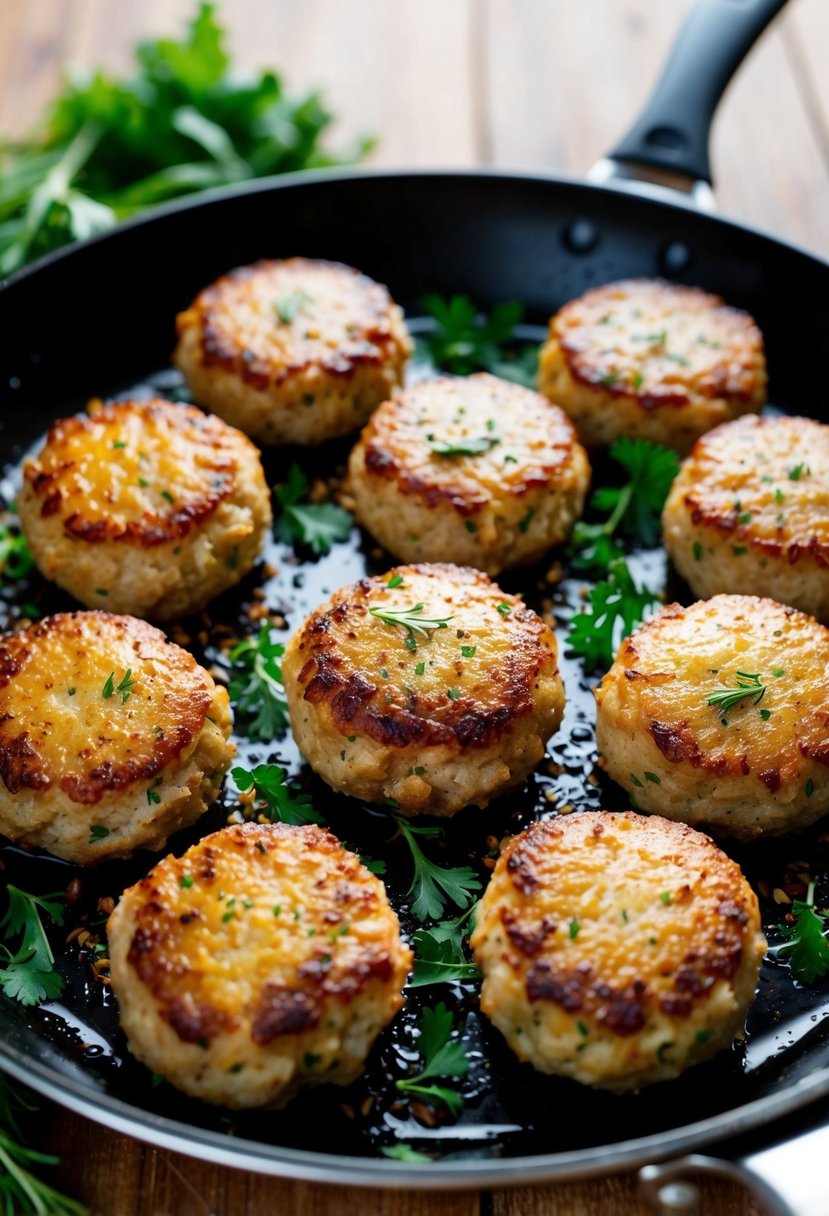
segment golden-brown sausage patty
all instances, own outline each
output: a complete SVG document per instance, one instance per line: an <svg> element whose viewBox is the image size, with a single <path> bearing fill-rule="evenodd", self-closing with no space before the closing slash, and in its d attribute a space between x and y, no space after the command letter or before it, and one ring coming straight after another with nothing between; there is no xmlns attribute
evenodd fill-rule
<svg viewBox="0 0 829 1216"><path fill-rule="evenodd" d="M590 475L587 458L565 413L538 394L487 374L456 378L445 377L416 383L374 412L349 460L349 480L358 518L388 550L404 561L447 561L471 565L494 575L507 567L537 559L550 547L563 541L581 513Z"/></svg>
<svg viewBox="0 0 829 1216"><path fill-rule="evenodd" d="M198 610L219 593L238 582L254 564L271 521L270 497L257 450L242 433L193 407L158 399L93 404L93 413L61 420L52 425L41 452L24 465L24 481L17 508L34 558L41 572L88 606L168 621Z"/></svg>
<svg viewBox="0 0 829 1216"><path fill-rule="evenodd" d="M737 866L706 837L690 828L655 816L587 812L537 822L506 844L481 902L471 943L484 977L480 1004L517 1056L544 1072L566 1075L585 1084L623 1090L675 1077L687 1067L713 1056L741 1033L765 949L756 897Z"/></svg>
<svg viewBox="0 0 829 1216"><path fill-rule="evenodd" d="M356 429L401 380L411 344L399 307L393 303L386 288L353 269L337 263L293 257L283 261L265 260L231 271L206 288L177 319L179 342L174 356L197 400L260 442L316 444Z"/></svg>
<svg viewBox="0 0 829 1216"><path fill-rule="evenodd" d="M642 809L705 827L713 832L749 838L778 834L807 826L829 811L829 630L808 616L768 599L724 594L685 608L675 604L664 607L622 644L616 660L598 688L597 740L603 766Z"/></svg>
<svg viewBox="0 0 829 1216"><path fill-rule="evenodd" d="M380 882L326 830L316 826L246 824L233 826L203 838L180 858L169 856L122 896L108 924L112 981L131 1051L148 1066L194 1097L238 1108L285 1103L302 1085L347 1084L359 1075L373 1040L403 1004L400 992L411 964L411 952L401 941L398 922Z"/></svg>
<svg viewBox="0 0 829 1216"><path fill-rule="evenodd" d="M665 545L675 565L700 599L724 592L765 595L808 612L822 620L829 621L829 426L811 419L794 417L747 417L723 425L699 440L681 468L664 507L663 521Z"/></svg>
<svg viewBox="0 0 829 1216"><path fill-rule="evenodd" d="M766 401L766 366L761 332L748 314L725 305L719 297L694 288L657 280L631 279L595 288L566 305L551 319L549 338L541 353L539 389L568 412L585 444L607 445L624 435L643 438L686 452L699 435L722 422L760 408Z"/></svg>
<svg viewBox="0 0 829 1216"><path fill-rule="evenodd" d="M168 641L161 631L138 619L96 612L53 615L17 633L0 637L0 831L17 843L40 847L78 864L92 864L114 856L125 856L138 847L160 849L170 834L198 818L215 797L236 748L228 740L231 728L228 695L186 651Z"/></svg>
<svg viewBox="0 0 829 1216"><path fill-rule="evenodd" d="M282 669L294 738L311 765L332 788L371 801L392 801L405 813L449 815L469 804L484 806L494 796L521 783L544 754L545 743L561 722L564 699L554 636L541 618L478 571L447 565L400 566L381 577L367 578L334 594L328 602L313 612L288 644Z"/></svg>

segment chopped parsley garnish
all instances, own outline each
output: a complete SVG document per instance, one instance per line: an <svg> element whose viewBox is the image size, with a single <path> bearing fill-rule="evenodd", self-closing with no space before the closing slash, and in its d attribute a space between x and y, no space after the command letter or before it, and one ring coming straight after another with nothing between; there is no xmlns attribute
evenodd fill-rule
<svg viewBox="0 0 829 1216"><path fill-rule="evenodd" d="M472 658L476 654L477 646L471 645L461 645L461 652L463 658Z"/></svg>
<svg viewBox="0 0 829 1216"><path fill-rule="evenodd" d="M569 925L569 936L570 940L575 940L580 930L580 923L576 918L572 918Z"/></svg>
<svg viewBox="0 0 829 1216"><path fill-rule="evenodd" d="M592 509L608 514L605 522L590 524L579 521L574 527L570 545L573 569L583 572L591 571L602 572L622 553L614 537L618 531L634 544L651 547L658 543L661 533L660 516L671 485L679 470L679 461L674 451L649 441L624 437L616 441L610 448L610 455L628 471L629 479L622 487L599 487L591 497L590 504Z"/></svg>
<svg viewBox="0 0 829 1216"><path fill-rule="evenodd" d="M607 580L596 583L589 593L589 606L586 611L576 614L571 619L566 643L572 651L583 658L588 669L609 668L620 644L644 619L650 609L656 607L659 601L656 595L647 588L637 586L626 563L619 558L610 563Z"/></svg>
<svg viewBox="0 0 829 1216"><path fill-rule="evenodd" d="M447 690L447 694L448 698L452 701L457 701L461 695L460 690L456 687L452 687Z"/></svg>
<svg viewBox="0 0 829 1216"><path fill-rule="evenodd" d="M473 901L475 892L480 891L481 883L471 866L442 867L431 861L422 851L416 838L434 838L443 836L442 828L411 824L402 816L394 816L400 831L410 851L414 866L414 876L406 895L413 896L412 913L417 920L437 919L442 916L449 900L462 910L466 910Z"/></svg>
<svg viewBox="0 0 829 1216"><path fill-rule="evenodd" d="M106 826L96 824L91 826L88 843L91 844L106 838L110 835L110 831Z"/></svg>
<svg viewBox="0 0 829 1216"><path fill-rule="evenodd" d="M530 507L519 522L519 529L522 534L526 533L536 513L535 508Z"/></svg>
<svg viewBox="0 0 829 1216"><path fill-rule="evenodd" d="M237 715L247 720L245 733L250 739L266 743L286 730L288 723L287 705L284 699L281 667L278 661L284 654L284 646L273 639L270 625L263 623L256 637L243 640L232 649L229 656L233 667L233 674L228 686L229 695Z"/></svg>
<svg viewBox="0 0 829 1216"><path fill-rule="evenodd" d="M751 700L752 704L757 705L762 699L767 688L761 681L761 675L737 672L737 687L733 689L724 688L716 690L707 696L706 702L718 708L720 719L724 726L728 725L727 714L736 706L747 700Z"/></svg>
<svg viewBox="0 0 829 1216"><path fill-rule="evenodd" d="M116 693L120 693L122 697L122 703L126 703L129 698L136 683L132 676L131 669L127 669L117 687L114 682L116 673L112 672L105 682L102 691L102 695L103 699L109 699Z"/></svg>
<svg viewBox="0 0 829 1216"><path fill-rule="evenodd" d="M399 574L396 574L390 577L386 585L388 589L395 589L403 585L403 576Z"/></svg>
<svg viewBox="0 0 829 1216"><path fill-rule="evenodd" d="M0 572L5 577L12 580L20 580L27 576L33 567L33 560L24 535L18 521L10 519L0 523Z"/></svg>
<svg viewBox="0 0 829 1216"><path fill-rule="evenodd" d="M444 617L427 617L422 615L426 606L420 602L409 608L394 609L377 606L369 608L370 614L391 627L401 626L407 631L405 642L408 649L414 651L417 645L415 634L430 640L433 631L448 628L448 622L453 619L452 615Z"/></svg>
<svg viewBox="0 0 829 1216"><path fill-rule="evenodd" d="M157 791L153 789L148 789L146 792L147 801L149 805L161 803L161 798Z"/></svg>
<svg viewBox="0 0 829 1216"><path fill-rule="evenodd" d="M160 491L160 496L171 504L175 501L173 496L170 491L165 489Z"/></svg>
<svg viewBox="0 0 829 1216"><path fill-rule="evenodd" d="M352 530L353 519L350 513L338 505L330 502L305 503L301 501L308 493L308 481L299 467L295 463L290 467L286 483L275 488L274 494L281 511L275 523L274 532L276 538L286 543L300 543L308 545L316 555L326 555L330 550L333 543L347 540Z"/></svg>
<svg viewBox="0 0 829 1216"><path fill-rule="evenodd" d="M63 989L63 980L54 967L54 957L43 926L42 913L56 925L63 925L64 909L60 892L39 896L26 892L9 883L6 889L9 903L0 925L5 940L0 944L5 963L0 969L0 986L5 995L27 1006L34 1006L46 999L55 999ZM8 939L19 936L20 941L15 949L7 944Z"/></svg>
<svg viewBox="0 0 829 1216"><path fill-rule="evenodd" d="M312 297L303 289L286 295L277 300L274 305L274 309L279 322L283 324L291 324L304 305L312 301Z"/></svg>
<svg viewBox="0 0 829 1216"><path fill-rule="evenodd" d="M792 973L801 982L809 984L829 973L829 944L827 940L826 917L816 910L814 900L815 882L810 882L805 900L794 900L790 909L795 921L794 925L779 925L779 931L788 940L769 951L775 955L787 953Z"/></svg>
<svg viewBox="0 0 829 1216"><path fill-rule="evenodd" d="M479 455L487 452L500 443L500 438L489 436L477 438L465 438L454 441L440 441L431 436L427 436L427 443L434 454L448 458Z"/></svg>
<svg viewBox="0 0 829 1216"><path fill-rule="evenodd" d="M811 469L805 462L801 462L788 471L788 476L790 480L797 481L803 477L811 474Z"/></svg>
<svg viewBox="0 0 829 1216"><path fill-rule="evenodd" d="M323 818L315 809L308 795L299 791L298 784L286 782L286 770L274 764L260 764L249 770L239 766L232 768L231 775L238 789L243 792L255 788L256 798L255 803L257 810L261 810L271 822L282 822L295 825L324 822Z"/></svg>
<svg viewBox="0 0 829 1216"><path fill-rule="evenodd" d="M502 602L497 605L497 610L501 615L505 617L510 615L512 611L511 607L507 602Z"/></svg>
<svg viewBox="0 0 829 1216"><path fill-rule="evenodd" d="M482 314L468 296L456 295L446 299L434 293L423 300L424 311L435 320L434 328L420 339L422 345L435 367L462 376L477 371L487 371L502 378L530 387L534 386L537 373L538 346L516 338L514 332L523 315L523 306L517 302L503 303L494 307L488 317Z"/></svg>
<svg viewBox="0 0 829 1216"><path fill-rule="evenodd" d="M398 1090L445 1105L452 1115L457 1116L463 1107L463 1097L456 1089L444 1085L428 1084L424 1082L442 1078L460 1080L468 1074L469 1060L463 1045L459 1040L452 1038L453 1028L453 1015L443 1003L439 1003L433 1008L426 1007L422 1010L420 1022L420 1034L417 1044L423 1064L421 1071L409 1078L398 1080L396 1086Z"/></svg>
<svg viewBox="0 0 829 1216"><path fill-rule="evenodd" d="M444 921L428 929L418 929L413 936L415 955L414 971L410 987L420 987L444 982L477 980L480 974L477 967L464 954L464 942L474 929L476 904L473 904L457 918Z"/></svg>

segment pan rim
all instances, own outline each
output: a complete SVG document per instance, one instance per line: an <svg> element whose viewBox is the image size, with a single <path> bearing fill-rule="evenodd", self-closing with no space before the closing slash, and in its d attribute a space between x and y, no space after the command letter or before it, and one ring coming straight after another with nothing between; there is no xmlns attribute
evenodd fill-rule
<svg viewBox="0 0 829 1216"><path fill-rule="evenodd" d="M829 258L796 243L781 238L776 234L715 211L704 211L678 193L676 198L658 198L626 185L592 181L573 175L501 166L462 166L457 168L431 167L386 167L379 169L348 167L306 170L252 179L238 184L213 188L153 207L85 240L73 242L46 254L0 281L0 296L36 275L66 260L85 255L85 251L182 212L199 210L249 196L315 185L331 185L342 182L453 180L543 185L583 191L596 196L612 196L619 200L663 213L675 212L776 246L782 252L806 259L821 270L829 271Z"/></svg>
<svg viewBox="0 0 829 1216"><path fill-rule="evenodd" d="M106 1093L93 1097L71 1079L49 1070L46 1064L0 1040L0 1070L72 1112L158 1148L165 1148L224 1166L297 1181L382 1189L453 1190L476 1190L588 1178L636 1168L744 1134L805 1107L829 1094L829 1066L812 1073L779 1092L682 1127L633 1139L564 1152L466 1161L435 1161L415 1167L383 1158L358 1157L284 1147L235 1137L146 1112Z"/></svg>

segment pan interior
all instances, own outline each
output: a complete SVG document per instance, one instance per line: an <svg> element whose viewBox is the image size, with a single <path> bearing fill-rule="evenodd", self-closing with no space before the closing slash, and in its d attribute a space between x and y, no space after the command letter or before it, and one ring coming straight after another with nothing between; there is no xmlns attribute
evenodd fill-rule
<svg viewBox="0 0 829 1216"><path fill-rule="evenodd" d="M624 1097L595 1092L567 1080L548 1078L517 1062L501 1038L478 1013L476 985L460 983L411 991L406 1007L373 1049L364 1077L345 1090L327 1086L302 1095L281 1112L229 1112L187 1099L133 1060L126 1049L111 991L94 976L95 951L64 939L76 928L98 929L97 903L140 878L155 860L147 853L82 874L66 864L6 847L0 850L7 875L24 887L44 891L61 889L77 875L83 890L54 946L67 985L60 999L30 1011L4 1000L0 1006L5 1041L79 1081L93 1095L103 1092L148 1115L163 1115L184 1124L277 1146L372 1158L399 1141L446 1161L571 1152L657 1134L734 1109L829 1064L829 1013L822 988L797 987L783 964L766 961L744 1043L673 1082ZM497 840L562 807L579 811L627 809L623 793L595 769L593 679L566 652L562 623L582 600L583 577L547 582L548 563L501 577L505 590L521 593L533 608L555 612L568 702L564 726L548 747L547 759L519 794L502 799L483 811L469 809L448 822L441 864L475 864L485 884L487 871L481 863ZM394 562L356 529L350 539L319 559L270 540L264 560L278 572L264 579L261 568L212 606L208 621L187 621L188 645L202 662L226 664L218 643L228 626L241 637L255 630L250 613L261 602L285 618L286 635L332 590L365 574L383 573ZM335 833L365 856L386 860L385 881L406 933L418 927L407 908L406 893L411 877L410 860L387 813L334 794L306 767L289 737L258 746L239 736L240 763L276 762L296 776ZM464 1109L458 1121L416 1116L394 1087L412 1059L413 1033L422 1006L442 999L454 1012L472 1067L463 1085ZM740 861L753 884L770 893L782 887L806 857L822 898L829 896L829 838L818 827L806 835L767 845L727 849ZM21 603L34 603L42 614L74 607L67 598L34 574L27 584L3 591L2 625L14 621ZM689 602L690 594L667 567L662 551L634 553L631 568L672 599ZM230 793L196 827L172 839L170 849L179 854L202 834L223 826L235 804ZM123 389L121 395L184 394L178 373L165 369ZM313 455L314 474L340 476L349 446L336 442ZM269 484L282 481L292 460L309 467L307 452L281 451L265 457ZM776 941L781 909L771 894L763 900L767 936ZM13 495L18 465L6 469L4 490ZM527 326L523 336L538 342L544 331ZM603 471L599 464L593 484L601 483Z"/></svg>

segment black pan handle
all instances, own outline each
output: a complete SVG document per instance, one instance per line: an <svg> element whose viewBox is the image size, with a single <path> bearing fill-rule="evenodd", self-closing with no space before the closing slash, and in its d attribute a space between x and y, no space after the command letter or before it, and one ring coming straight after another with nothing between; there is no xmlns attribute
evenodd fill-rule
<svg viewBox="0 0 829 1216"><path fill-rule="evenodd" d="M696 0L685 20L666 66L641 115L627 134L608 155L614 160L636 163L708 183L712 181L708 147L711 125L718 102L741 62L770 21L788 0Z"/></svg>

